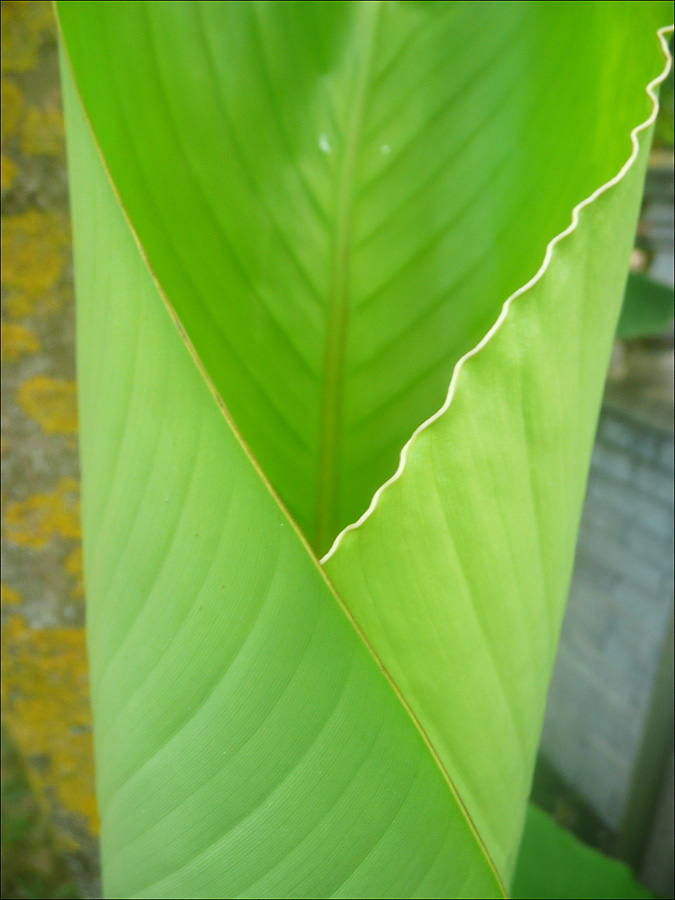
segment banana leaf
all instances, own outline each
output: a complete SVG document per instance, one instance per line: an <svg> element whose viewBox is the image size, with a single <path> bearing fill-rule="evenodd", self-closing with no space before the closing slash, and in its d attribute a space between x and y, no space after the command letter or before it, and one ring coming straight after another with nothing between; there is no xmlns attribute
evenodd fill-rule
<svg viewBox="0 0 675 900"><path fill-rule="evenodd" d="M547 691L570 574L594 431L632 247L660 81L665 77L667 4L656 2L58 2L74 234L85 579L104 886L108 897L497 897L507 895L518 851Z"/></svg>

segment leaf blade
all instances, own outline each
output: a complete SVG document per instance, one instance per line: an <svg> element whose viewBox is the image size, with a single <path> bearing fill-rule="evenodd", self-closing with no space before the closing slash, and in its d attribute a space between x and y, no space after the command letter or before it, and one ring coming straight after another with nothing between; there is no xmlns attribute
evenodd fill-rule
<svg viewBox="0 0 675 900"><path fill-rule="evenodd" d="M60 13L85 103L116 185L149 257L211 378L269 479L319 553L324 553L337 532L360 515L375 491L394 470L399 450L417 425L441 406L454 365L491 327L505 298L533 275L549 240L566 226L570 209L596 186L590 174L600 163L615 171L625 158L604 134L627 115L617 100L645 37L650 12L629 4L382 3L234 3L107 4L99 0L63 6ZM532 189L552 181L557 190ZM581 153L576 136L587 132Z"/></svg>
<svg viewBox="0 0 675 900"><path fill-rule="evenodd" d="M623 898L649 898L654 896L639 884L628 867L623 863L610 858L586 845L556 823L554 819L533 804L529 804L526 823L514 879L513 897L522 899L531 898Z"/></svg>
<svg viewBox="0 0 675 900"><path fill-rule="evenodd" d="M91 618L88 634L94 702L98 797L101 811L104 882L107 896L379 896L381 892L444 897L448 891L501 895L495 878L482 857L465 818L411 720L341 609L311 554L267 488L217 406L165 306L109 184L66 66L62 68L67 117L76 251L85 571ZM108 439L122 421L125 433L121 442ZM111 508L107 481L111 470L115 481Z"/></svg>
<svg viewBox="0 0 675 900"><path fill-rule="evenodd" d="M298 348L292 346L292 342L288 336L288 322L285 322L286 330L284 340L286 341L286 345L276 353L277 358L287 361L289 359L294 355L302 361L302 353L298 352ZM305 368L309 369L308 373L308 377L303 381L301 377L297 375L297 367L296 370L296 376L295 380L299 384L303 384L310 392L310 387L307 386L311 383L311 391L316 388L316 379L312 380L313 370L311 365ZM185 279L184 278L182 284L178 280L178 289L172 293L172 299L179 299L182 293L186 295L184 296L189 296L191 292L190 284L185 285ZM294 472L293 479L300 483L300 479L298 479L298 471L302 469L304 465L304 461L308 458L307 456L303 457L302 455L299 456L295 455L294 458L293 466L295 466ZM127 110L130 108L129 103L132 107L135 99L134 95L132 90L131 92L127 91L126 96ZM238 278L240 282L243 277L245 281L244 275L240 271L238 275L235 272L234 276L231 271L227 278L231 278L232 282L236 284ZM117 648L111 646L108 650L104 651L109 654L110 658L113 662L117 659ZM114 688L109 691L108 700L105 704L103 704L104 707L108 705L112 706L114 703L114 696L115 692ZM255 391L249 384L242 393L248 393L249 397L252 396L257 397L258 400L262 399L257 395L256 396ZM536 492L532 489L530 498L528 502L532 507L536 507L537 503L536 496L535 497ZM561 581L564 581L564 576L559 576L559 570L565 566L561 564L559 565L553 565L553 568L556 569L557 574L554 580L558 580L560 578ZM317 198L314 205L314 210L316 214L320 217L321 209L322 209L321 204ZM438 520L442 523L442 519L446 517L446 511L442 509L436 512ZM301 404L296 404L300 414L300 418L303 418L305 415L306 407ZM526 484L526 477L527 473L521 468L521 472L520 470L519 476L521 483ZM537 540L534 535L531 534L529 535L530 545L536 549ZM104 636L100 639L104 641L103 647L106 647L105 641L107 640L105 628L104 630L102 627L98 633ZM523 743L531 742L532 739L531 734L531 726L528 725L528 733L526 736L527 740ZM476 641L480 644L480 627L478 629L474 628L474 632L476 636ZM283 330L277 321L275 325L273 321L273 332L275 327L280 334L284 331ZM237 390L231 389L228 395L228 401L231 397L236 396ZM297 266L295 263L293 268L294 278L297 279L299 274L297 270ZM508 868L511 863L509 862L507 857L507 861L501 867L508 872ZM545 579L544 572L540 572L538 575L540 579L540 585ZM498 676L496 681L494 681L492 686L497 690L499 686L499 679ZM238 4L231 4L230 6L237 9L237 15L239 15L239 10L241 9ZM483 821L481 824L481 830L485 829L486 832L490 830ZM316 181L320 184L320 179L321 177L320 172L317 176L316 171L314 175ZM210 259L206 257L202 260L202 264L206 267ZM526 576L525 581L532 582L532 575L528 573ZM531 443L531 438L525 435L524 444ZM553 638L553 634L555 631L555 625L553 625L550 630L550 637ZM363 485L362 483L359 488L359 492L362 496L364 494ZM163 126L164 130L162 133L166 137L166 131L167 127L166 121ZM235 41L233 52L236 58L237 45ZM162 26L161 22L156 23L158 27L166 27L166 23ZM522 784L518 790L519 796L522 795ZM495 625L495 621L488 626L494 630ZM406 403L410 404L410 395L408 395L406 399ZM115 572L110 573L110 578L115 579ZM504 715L508 720L508 710L504 710ZM293 404L293 397L296 395L289 394L291 397L291 407ZM435 496L437 492L436 487L434 487L432 492ZM568 520L570 516L569 510L565 512ZM538 513L535 511L534 519L537 520ZM529 707L530 705L529 699L524 705ZM106 616L105 607L101 615ZM504 553L504 559L507 559L508 553ZM87 7L87 4L78 4L78 6L83 6ZM130 28L128 32L134 32L134 28ZM175 41L176 37L175 32L172 36ZM296 438L300 439L300 443L302 443L298 434L296 434ZM72 30L69 38L73 39ZM527 749L529 748L525 747L526 753L523 755L527 756ZM285 461L282 465L282 469L286 465ZM136 542L136 540L132 541L132 547ZM140 53L140 58L143 58L143 53ZM236 178L232 180L236 183L238 179ZM136 538L140 538L142 536L137 534ZM145 35L145 32L141 30L140 33ZM136 221L135 221L135 226L140 224ZM202 328L206 327L202 321ZM495 667L495 671L498 671L499 667ZM93 104L93 108L96 109L96 104ZM208 318L203 320L208 323ZM158 80L161 84L161 76ZM442 568L442 566L439 566L439 572ZM405 683L405 679L402 679L402 683ZM271 31L274 32L274 28L271 28ZM325 151L320 147L321 152ZM147 167L146 169L145 175L147 175ZM218 182L218 184L223 184L223 182ZM302 276L298 279L298 280L302 280ZM477 391L477 396L481 392ZM93 530L93 526L91 526L90 530ZM283 242L280 238L280 243L284 243ZM441 739L440 744L444 743ZM398 51L396 49L394 56ZM249 233L250 231L250 222L249 224ZM523 426L521 426L521 431L523 430ZM570 505L573 506L573 500ZM127 37L123 36L126 41ZM137 49L143 50L142 47ZM586 416L587 421L590 419ZM512 725L511 730L515 727ZM522 782L522 771L521 774L520 772ZM105 107L105 103L101 105ZM302 392L304 397L304 389ZM532 705L536 706L536 703L532 704ZM417 5L422 7L422 4ZM405 55L404 51L400 51L404 54ZM272 409L272 414L275 411ZM267 474L270 474L269 469ZM138 36L136 33L136 40ZM577 478L579 474L577 471ZM301 520L302 518L300 515L299 517ZM120 676L121 678L121 673L118 673ZM194 328L193 331L193 337L194 335ZM66 3L66 9L68 6ZM164 64L166 66L166 60ZM330 147L330 142L328 142L328 143ZM305 277L305 283L307 280ZM141 546L143 545L141 540ZM100 565L104 565L101 562ZM246 31L245 27L243 30ZM186 156L185 152L183 155ZM198 327L196 330L199 331ZM309 449L312 450L311 446ZM527 769L526 765L524 768ZM311 278L309 280L311 283ZM412 4L409 5L412 7ZM372 385L372 382L369 383ZM105 619L102 620L105 622ZM480 623L478 623L479 627ZM147 40L146 43L147 46ZM339 107L338 110L339 113ZM318 192L317 195L318 198ZM243 230L246 231L246 229ZM381 256L381 250L380 253ZM227 281L227 279L224 280ZM307 285L304 286L307 287ZM283 385L282 388L283 391ZM443 493L443 491L440 492ZM536 585L535 588L536 591ZM538 612L541 613L541 611ZM517 726L516 729L517 732ZM517 825L516 828L517 831Z"/></svg>
<svg viewBox="0 0 675 900"><path fill-rule="evenodd" d="M591 447L636 221L655 107L648 116L641 91L634 91L634 151L623 169L574 210L573 224L551 244L539 274L507 302L494 329L456 368L445 406L419 429L403 451L397 473L376 495L365 516L344 531L324 561L328 574L421 722L507 885L510 880L525 812L545 701L570 575Z"/></svg>

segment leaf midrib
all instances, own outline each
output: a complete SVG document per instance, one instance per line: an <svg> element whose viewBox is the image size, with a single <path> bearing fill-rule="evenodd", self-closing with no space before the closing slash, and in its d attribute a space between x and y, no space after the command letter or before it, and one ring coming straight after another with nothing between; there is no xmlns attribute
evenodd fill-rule
<svg viewBox="0 0 675 900"><path fill-rule="evenodd" d="M358 27L363 29L363 41L361 54L357 64L353 102L347 128L344 152L337 182L335 231L331 267L331 281L328 305L326 346L320 409L317 499L313 545L319 556L329 547L338 530L339 460L345 355L349 314L350 251L351 247L355 172L362 132L376 36L383 0L372 0L360 7L362 21Z"/></svg>

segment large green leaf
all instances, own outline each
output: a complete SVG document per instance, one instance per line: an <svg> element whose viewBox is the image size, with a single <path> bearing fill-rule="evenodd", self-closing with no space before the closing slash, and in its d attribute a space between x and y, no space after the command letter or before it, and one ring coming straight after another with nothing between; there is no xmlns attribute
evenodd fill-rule
<svg viewBox="0 0 675 900"><path fill-rule="evenodd" d="M419 719L460 794L499 871L508 879L512 873L570 577L592 443L632 245L648 145L643 139L639 158L621 180L578 212L578 225L556 244L539 278L507 305L486 343L456 368L443 414L426 424L406 448L397 477L375 499L357 529L347 530L326 562L326 571ZM647 100L636 93L636 122L646 112Z"/></svg>
<svg viewBox="0 0 675 900"><path fill-rule="evenodd" d="M63 69L76 241L85 566L87 571L89 648L96 727L97 792L102 823L102 858L107 897L443 897L448 889L460 896L501 896L497 880L459 804L403 705L341 608L318 565L237 440L164 305L107 180L67 72Z"/></svg>
<svg viewBox="0 0 675 900"><path fill-rule="evenodd" d="M319 552L324 553L339 530L362 513L376 488L395 470L398 453L414 428L442 404L455 362L491 327L504 300L536 272L550 238L567 226L572 207L618 171L629 151L628 136L643 87L645 53L654 58L652 10L633 3L576 3L238 2L108 3L97 1L60 4L59 13L85 106L115 182L148 256L222 397L276 490Z"/></svg>
<svg viewBox="0 0 675 900"><path fill-rule="evenodd" d="M96 2L57 3L69 63L64 66L75 233L85 560L104 875L110 896L497 896L512 874L571 563L593 432L634 231L655 102L644 90L664 66L656 34L665 3L178 3ZM360 514L334 545L321 568L315 555Z"/></svg>
<svg viewBox="0 0 675 900"><path fill-rule="evenodd" d="M579 900L645 900L654 896L642 887L625 864L608 857L578 840L539 808L530 803L513 883L513 896L519 900L542 900L564 898Z"/></svg>

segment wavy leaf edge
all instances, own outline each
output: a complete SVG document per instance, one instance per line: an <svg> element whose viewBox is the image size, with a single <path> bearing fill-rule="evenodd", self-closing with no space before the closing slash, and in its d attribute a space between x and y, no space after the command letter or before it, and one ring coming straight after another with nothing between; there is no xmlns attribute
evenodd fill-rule
<svg viewBox="0 0 675 900"><path fill-rule="evenodd" d="M648 117L630 131L631 153L617 174L599 187L574 207L568 227L553 237L547 245L542 263L534 276L506 299L495 322L480 341L457 361L454 367L445 401L438 410L419 425L400 451L399 462L396 472L376 490L368 507L358 519L341 530L334 540L329 550L320 560L321 565L326 563L337 551L347 533L357 530L373 514L384 491L401 478L405 470L408 452L418 436L442 416L449 408L456 392L460 374L466 362L483 351L504 324L514 301L528 292L545 276L556 247L577 229L582 211L593 204L595 200L621 182L630 170L639 154L639 135L650 128L655 121L660 107L657 89L668 76L673 62L668 39L674 33L675 26L670 25L659 28L656 32L665 61L664 67L659 75L647 84L645 91L652 103L652 109Z"/></svg>
<svg viewBox="0 0 675 900"><path fill-rule="evenodd" d="M60 43L79 101L110 184L145 265L184 344L210 391L219 409L268 489L287 517L309 554L317 563L337 600L375 657L377 656L328 579L323 566L337 551L345 535L358 529L373 514L384 491L401 478L405 470L408 452L418 436L443 415L449 408L456 392L461 371L467 361L482 352L504 323L515 300L524 295L542 279L547 271L556 246L577 229L582 211L603 194L622 181L633 165L639 153L639 135L654 124L660 107L657 89L669 75L673 61L668 40L675 30L675 25L664 26L655 31L665 62L663 69L646 87L645 92L653 105L649 116L630 131L631 153L618 173L573 207L569 226L554 236L547 245L542 263L532 278L510 295L505 301L495 322L478 343L461 357L454 366L445 400L438 410L417 426L400 451L398 469L374 493L368 506L359 518L342 529L335 538L328 552L319 558L315 551L289 511L242 435L224 400L214 384L151 264L143 244L135 228L110 171L80 91L58 14L58 3L53 3Z"/></svg>
<svg viewBox="0 0 675 900"><path fill-rule="evenodd" d="M653 125L659 110L658 88L669 74L673 61L668 40L674 30L674 25L662 26L656 33L665 62L661 73L646 85L645 91L652 103L650 115L630 131L631 153L617 174L599 187L574 207L568 227L554 236L547 245L542 263L534 276L506 299L495 322L478 343L458 360L454 366L445 400L438 410L417 426L400 451L398 466L394 474L376 489L367 508L359 518L342 529L335 538L328 552L320 559L289 511L242 435L223 398L213 382L151 263L109 168L79 88L58 13L58 4L54 2L60 46L85 118L105 173L146 268L149 273L185 347L212 395L222 415L265 485L293 528L338 604L356 631L416 727L465 817L481 851L504 897L509 896L501 877L479 834L456 786L439 757L424 728L389 672L327 575L323 565L335 554L347 533L357 530L373 514L384 491L401 478L405 471L408 453L416 438L448 410L457 391L460 374L465 363L486 348L505 322L513 302L534 287L546 274L556 246L577 229L582 211L603 194L621 182L633 166L640 150L638 136Z"/></svg>

